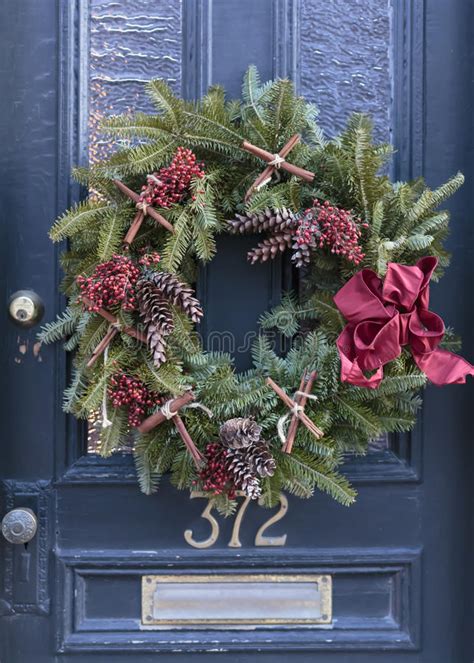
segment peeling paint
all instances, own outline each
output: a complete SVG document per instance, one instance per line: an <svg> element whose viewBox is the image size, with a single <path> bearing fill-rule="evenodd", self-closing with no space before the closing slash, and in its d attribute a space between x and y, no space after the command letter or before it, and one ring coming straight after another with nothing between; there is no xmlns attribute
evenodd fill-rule
<svg viewBox="0 0 474 663"><path fill-rule="evenodd" d="M36 342L33 346L33 354L36 359L40 364L43 360L41 354L42 343L40 342Z"/></svg>

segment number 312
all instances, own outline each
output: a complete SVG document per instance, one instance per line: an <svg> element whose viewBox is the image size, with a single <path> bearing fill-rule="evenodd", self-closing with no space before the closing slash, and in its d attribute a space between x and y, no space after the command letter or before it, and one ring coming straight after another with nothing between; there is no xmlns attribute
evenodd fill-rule
<svg viewBox="0 0 474 663"><path fill-rule="evenodd" d="M288 501L286 496L282 493L279 494L280 509L263 524L256 533L254 544L256 546L283 546L286 544L287 534L275 537L269 536L264 536L264 532L272 525L281 520L285 515L288 509ZM193 537L193 532L190 528L184 531L184 540L190 545L196 548L207 548L212 546L217 542L220 532L219 523L212 514L213 504L209 501L201 515L201 517L208 521L211 527L211 534L207 539L200 541L196 541ZM239 492L238 497L245 497L235 516L231 538L227 547L242 547L240 539L240 530L243 518L250 502L250 499ZM204 492L198 491L192 491L190 495L190 499L199 498L208 499L208 495ZM261 499L258 505L262 505Z"/></svg>

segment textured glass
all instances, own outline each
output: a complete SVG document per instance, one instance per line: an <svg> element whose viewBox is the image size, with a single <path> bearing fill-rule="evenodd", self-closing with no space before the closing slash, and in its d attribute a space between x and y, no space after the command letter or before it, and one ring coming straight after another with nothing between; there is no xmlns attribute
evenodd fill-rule
<svg viewBox="0 0 474 663"><path fill-rule="evenodd" d="M144 83L154 77L164 78L179 92L181 81L181 0L91 0L90 17L90 108L89 156L92 163L107 154L107 145L99 131L100 120L107 114L150 110L150 104L143 92Z"/></svg>
<svg viewBox="0 0 474 663"><path fill-rule="evenodd" d="M152 78L165 78L177 93L181 85L181 54L182 50L181 9L181 0L90 0L89 143L89 159L93 163L109 154L109 141L100 133L99 124L105 115L139 111L149 111L153 108L148 98L143 92L143 85ZM90 423L88 433L88 453L96 453L99 441L100 412Z"/></svg>
<svg viewBox="0 0 474 663"><path fill-rule="evenodd" d="M330 135L342 130L350 113L363 111L374 117L377 139L388 141L390 137L391 78L390 69L390 30L391 0L302 0L301 11L301 92L307 99L315 102L320 110L320 123Z"/></svg>

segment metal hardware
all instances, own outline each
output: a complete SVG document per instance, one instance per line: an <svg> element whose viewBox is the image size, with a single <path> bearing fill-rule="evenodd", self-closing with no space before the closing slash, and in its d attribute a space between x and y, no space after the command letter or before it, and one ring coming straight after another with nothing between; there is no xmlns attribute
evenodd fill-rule
<svg viewBox="0 0 474 663"><path fill-rule="evenodd" d="M16 508L6 514L2 521L2 532L7 541L13 544L25 544L32 540L36 534L38 522L35 514L30 508Z"/></svg>
<svg viewBox="0 0 474 663"><path fill-rule="evenodd" d="M44 313L44 305L41 299L37 293L31 290L19 290L12 294L9 301L9 315L13 322L22 327L28 328L40 322Z"/></svg>
<svg viewBox="0 0 474 663"><path fill-rule="evenodd" d="M298 574L228 574L148 575L142 577L142 629L170 627L213 628L239 628L250 626L270 627L279 625L332 627L332 577L328 575Z"/></svg>
<svg viewBox="0 0 474 663"><path fill-rule="evenodd" d="M204 510L201 514L201 518L209 522L211 530L209 537L201 541L194 539L193 530L187 528L184 532L184 539L190 546L201 549L212 547L217 542L220 532L219 522L211 513L214 506L207 493L203 491L191 491L190 496L191 499L198 498L208 499L208 502ZM255 537L254 546L285 546L287 539L287 533L280 536L264 536L264 532L270 527L282 519L286 514L288 510L288 498L281 492L279 496L280 506L278 512L268 518L259 529ZM243 497L244 499L236 513L230 542L229 540L228 547L243 547L240 538L240 531L243 519L247 509L251 501L242 491L236 491L236 497ZM262 500L258 501L259 506L263 506Z"/></svg>

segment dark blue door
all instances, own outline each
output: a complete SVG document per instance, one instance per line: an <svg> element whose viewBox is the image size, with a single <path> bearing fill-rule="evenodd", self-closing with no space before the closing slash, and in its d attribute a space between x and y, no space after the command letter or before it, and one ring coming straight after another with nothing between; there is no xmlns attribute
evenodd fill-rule
<svg viewBox="0 0 474 663"><path fill-rule="evenodd" d="M262 77L291 76L304 94L320 104L322 123L331 131L338 130L351 110L373 111L379 137L392 140L397 150L393 170L398 179L424 174L431 185L437 185L460 167L468 183L453 204L453 265L441 287L433 288L438 312L464 336L466 356L473 358L471 295L474 269L471 186L474 176L472 118L474 109L473 56L470 47L474 12L465 0L396 0L272 0L5 0L0 5L0 170L2 294L0 516L18 507L29 507L38 518L38 533L27 546L0 542L0 660L6 663L200 661L326 661L334 663L467 663L474 658L472 601L473 461L469 405L473 388L429 389L420 425L414 435L379 442L363 460L348 460L346 470L360 492L357 505L347 510L320 494L307 502L289 498L288 510L264 532L260 531L270 514L251 504L237 532L234 519L217 519L216 539L196 548L209 537L212 520L200 517L205 504L163 484L157 496L145 497L137 489L130 454L100 460L94 453L93 436L61 414L61 393L68 376L62 347L43 349L35 342L36 330L14 326L6 314L10 294L28 287L43 299L48 320L63 306L58 290L58 257L46 234L53 218L80 194L69 181L70 166L108 150L96 126L104 113L142 107L142 80L163 75L189 98L200 95L209 83L220 82L237 96L243 72L250 63L258 64ZM197 575L229 574L244 577L257 573L297 577L320 574L332 576L332 621L329 628L263 624L250 630L169 625L160 630L142 628L142 577L148 575ZM259 313L278 297L285 278L281 265L261 271L249 304L248 291L235 285L249 279L246 265L234 265L230 248L223 243L218 259L200 279L208 313L208 332L229 326L230 307L243 312L233 330L243 344ZM244 350L238 358L242 368L247 361ZM222 286L232 279L231 292Z"/></svg>

